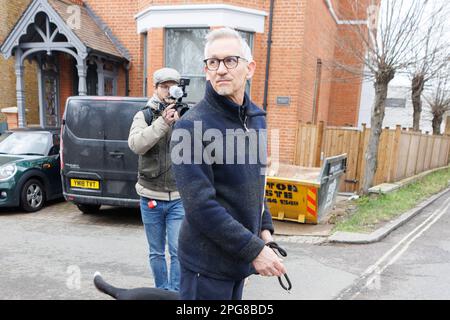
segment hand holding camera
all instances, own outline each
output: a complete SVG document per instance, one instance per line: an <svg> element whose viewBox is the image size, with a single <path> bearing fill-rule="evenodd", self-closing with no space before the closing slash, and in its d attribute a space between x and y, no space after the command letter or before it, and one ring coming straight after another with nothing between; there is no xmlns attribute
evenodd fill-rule
<svg viewBox="0 0 450 320"><path fill-rule="evenodd" d="M177 112L179 117L182 117L190 108L187 103L182 102L183 97L187 96L186 90L186 86L188 86L190 82L190 80L185 78L181 78L180 81L180 85L170 87L169 92L169 98L175 105L175 107L174 107Z"/></svg>
<svg viewBox="0 0 450 320"><path fill-rule="evenodd" d="M167 106L162 113L162 116L167 125L171 125L176 121L180 118L179 117L177 110L175 108L176 104L174 103Z"/></svg>
<svg viewBox="0 0 450 320"><path fill-rule="evenodd" d="M181 78L180 81L180 85L174 85L169 88L168 97L164 98L162 103L160 103L159 107L159 111L164 120L166 124L171 125L181 117L189 110L188 104L182 102L182 98L187 96L187 93L185 93L185 89L187 85L189 85L190 80Z"/></svg>

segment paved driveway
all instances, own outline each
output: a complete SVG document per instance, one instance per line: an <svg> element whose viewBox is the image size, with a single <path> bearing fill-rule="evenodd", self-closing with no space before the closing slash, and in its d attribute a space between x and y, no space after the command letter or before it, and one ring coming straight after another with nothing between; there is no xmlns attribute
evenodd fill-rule
<svg viewBox="0 0 450 320"><path fill-rule="evenodd" d="M138 210L105 208L99 214L89 215L82 214L73 204L61 201L51 203L39 212L30 214L15 210L0 209L0 264L2 268L0 275L1 299L101 299L106 297L97 292L92 284L92 275L97 270L101 271L107 279L113 278L115 283L128 287L139 286L153 286L153 281L147 269L147 245Z"/></svg>

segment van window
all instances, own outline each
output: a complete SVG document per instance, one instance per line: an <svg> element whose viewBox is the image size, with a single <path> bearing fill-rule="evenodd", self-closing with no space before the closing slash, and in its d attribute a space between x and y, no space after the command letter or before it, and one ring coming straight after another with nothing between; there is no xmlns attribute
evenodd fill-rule
<svg viewBox="0 0 450 320"><path fill-rule="evenodd" d="M146 101L108 101L105 113L105 123L107 124L105 127L105 140L128 140L129 133L130 129L133 119L134 115L140 110L145 107Z"/></svg>
<svg viewBox="0 0 450 320"><path fill-rule="evenodd" d="M94 101L90 100L71 100L66 113L66 125L73 133L76 137L84 139L91 139L104 140L104 134L105 101L98 100Z"/></svg>

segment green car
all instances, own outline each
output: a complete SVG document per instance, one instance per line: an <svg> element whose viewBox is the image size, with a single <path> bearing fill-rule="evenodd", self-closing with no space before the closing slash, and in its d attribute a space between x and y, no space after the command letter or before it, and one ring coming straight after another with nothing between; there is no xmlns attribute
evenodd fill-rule
<svg viewBox="0 0 450 320"><path fill-rule="evenodd" d="M46 201L62 197L62 188L60 174L59 145L59 131L56 129L26 129L10 131L2 135L0 146L0 207L21 207L24 211L33 212L40 210L44 205Z"/></svg>

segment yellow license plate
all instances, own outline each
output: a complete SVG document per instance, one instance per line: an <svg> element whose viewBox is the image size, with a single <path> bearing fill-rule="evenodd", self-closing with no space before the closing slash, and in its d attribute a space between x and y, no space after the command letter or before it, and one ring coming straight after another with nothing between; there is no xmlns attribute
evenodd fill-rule
<svg viewBox="0 0 450 320"><path fill-rule="evenodd" d="M76 188L90 189L94 189L98 190L99 188L99 181L90 180L78 179L71 179L70 182L71 187Z"/></svg>

